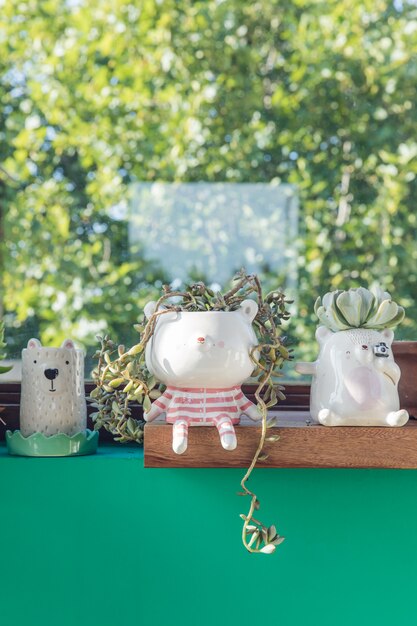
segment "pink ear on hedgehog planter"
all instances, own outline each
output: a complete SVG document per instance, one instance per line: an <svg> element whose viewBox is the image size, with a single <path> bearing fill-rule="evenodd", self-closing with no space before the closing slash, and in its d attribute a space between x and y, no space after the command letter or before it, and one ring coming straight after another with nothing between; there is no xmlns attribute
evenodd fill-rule
<svg viewBox="0 0 417 626"><path fill-rule="evenodd" d="M327 340L329 337L333 335L333 331L332 331L328 328L322 325L320 325L316 330L315 336L320 346L324 344Z"/></svg>
<svg viewBox="0 0 417 626"><path fill-rule="evenodd" d="M41 343L38 339L32 338L28 341L27 348L30 349L37 349L42 347Z"/></svg>
<svg viewBox="0 0 417 626"><path fill-rule="evenodd" d="M394 332L390 329L384 329L382 332L382 334L389 345L391 345L393 341L394 337Z"/></svg>
<svg viewBox="0 0 417 626"><path fill-rule="evenodd" d="M61 347L61 348L65 348L70 350L74 350L75 348L75 346L72 340L70 339L66 339L62 342Z"/></svg>

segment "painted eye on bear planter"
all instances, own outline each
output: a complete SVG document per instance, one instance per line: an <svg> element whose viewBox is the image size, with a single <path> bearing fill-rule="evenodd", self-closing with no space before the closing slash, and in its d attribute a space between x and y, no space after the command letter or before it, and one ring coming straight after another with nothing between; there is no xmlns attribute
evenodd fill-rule
<svg viewBox="0 0 417 626"><path fill-rule="evenodd" d="M76 349L72 341L67 338L59 348L44 348L38 339L30 339L26 348L22 352L22 373L20 419L20 430L6 432L6 439L9 453L13 455L28 456L76 456L96 453L99 432L87 430L87 411L85 395L78 391L84 388L84 355L82 350ZM67 366L71 362L65 359L72 350L77 367L72 369L63 367L64 362ZM34 365L40 362L40 368L31 366L31 360ZM38 358L33 359L34 353Z"/></svg>

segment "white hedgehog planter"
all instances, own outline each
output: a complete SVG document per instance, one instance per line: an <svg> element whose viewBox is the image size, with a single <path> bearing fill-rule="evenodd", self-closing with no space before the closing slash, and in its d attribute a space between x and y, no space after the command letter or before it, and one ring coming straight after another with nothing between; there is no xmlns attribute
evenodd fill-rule
<svg viewBox="0 0 417 626"><path fill-rule="evenodd" d="M20 431L8 432L6 437L10 453L28 456L69 456L94 453L97 447L98 433L90 431L86 428L87 409L84 388L84 356L82 351L76 348L71 340L65 340L60 348L43 347L37 339L30 339L26 348L22 352L22 374L20 420Z"/></svg>
<svg viewBox="0 0 417 626"><path fill-rule="evenodd" d="M404 425L408 420L408 412L400 409L398 390L398 383L401 375L399 366L394 362L391 346L394 336L393 332L387 329L382 331L360 328L334 332L323 326L318 326L316 335L320 348L318 359L313 363L296 363L296 369L299 373L312 375L310 409L313 420L326 426L385 426L392 427Z"/></svg>
<svg viewBox="0 0 417 626"><path fill-rule="evenodd" d="M144 416L145 421L151 421L164 413L167 422L173 425L172 448L178 454L184 453L187 447L189 426L215 426L219 432L220 442L225 450L236 449L237 443L234 425L238 424L242 413L255 420L262 418L256 406L243 395L241 385L252 373L254 365L250 357L250 350L258 344L252 324L258 310L257 304L251 300L244 300L237 311L177 312L165 313L158 318L154 333L146 347L146 363L150 372L168 387L163 395L153 402L151 409ZM156 302L149 302L145 308L145 314L148 319L155 311Z"/></svg>

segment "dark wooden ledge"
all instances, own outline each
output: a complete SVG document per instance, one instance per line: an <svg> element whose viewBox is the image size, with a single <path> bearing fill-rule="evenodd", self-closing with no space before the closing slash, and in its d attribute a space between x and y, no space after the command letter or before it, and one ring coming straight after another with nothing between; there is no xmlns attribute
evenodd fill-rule
<svg viewBox="0 0 417 626"><path fill-rule="evenodd" d="M268 429L268 435L279 435L279 441L266 443L264 450L268 457L265 461L261 461L256 465L260 468L388 468L417 469L417 420L411 419L406 426L400 428L378 427L327 427L309 423L309 411L283 411L271 412L278 425ZM145 467L168 467L207 468L219 467L242 468L248 467L258 444L260 433L259 426L248 420L236 427L238 445L235 451L226 451L221 447L217 430L213 427L194 427L189 429L189 443L187 451L179 456L172 451L172 426L156 421L145 426L145 440L144 451Z"/></svg>

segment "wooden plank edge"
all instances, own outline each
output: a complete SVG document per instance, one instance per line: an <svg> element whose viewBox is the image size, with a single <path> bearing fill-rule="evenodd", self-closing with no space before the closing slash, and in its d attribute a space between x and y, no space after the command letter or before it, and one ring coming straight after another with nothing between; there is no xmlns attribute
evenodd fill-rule
<svg viewBox="0 0 417 626"><path fill-rule="evenodd" d="M417 469L417 424L413 422L401 428L359 427L346 427L332 428L321 426L275 427L268 429L268 435L279 435L279 441L266 443L264 452L269 457L264 461L259 461L256 467L260 469L281 468ZM166 467L179 468L246 468L250 464L259 441L260 430L259 426L248 426L244 425L236 427L238 445L235 451L226 451L221 447L217 431L213 428L192 428L189 432L189 447L183 455L176 455L171 448L172 427L166 424L146 424L145 429L144 456L144 467L149 468Z"/></svg>

